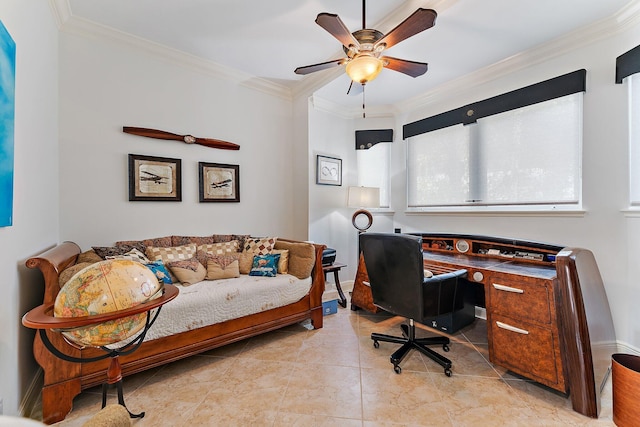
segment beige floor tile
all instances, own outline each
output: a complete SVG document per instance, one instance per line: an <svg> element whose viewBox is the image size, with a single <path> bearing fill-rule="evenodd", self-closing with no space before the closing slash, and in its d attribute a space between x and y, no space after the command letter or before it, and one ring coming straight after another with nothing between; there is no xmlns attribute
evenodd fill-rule
<svg viewBox="0 0 640 427"><path fill-rule="evenodd" d="M452 360L453 377L446 377L440 366L415 350L401 364L402 374L395 373L388 358L400 345L380 342L380 348L375 348L369 334L376 332L399 336L404 318L383 313L376 314L339 307L338 313L324 317L324 328L311 330L309 322L284 328L125 378L124 382L125 400L129 409L135 412L145 411L145 417L131 422L134 427L196 425L200 426L303 427L375 427L554 426L612 426L611 380L605 384L600 419L591 419L572 411L570 398L489 363L486 322L477 320L451 337L450 351L445 353L439 345L432 348ZM79 427L101 408L101 387L95 387L82 393L74 400L73 412L57 426ZM417 336L433 336L433 330L418 325ZM108 391L108 403L116 403L115 387Z"/></svg>
<svg viewBox="0 0 640 427"><path fill-rule="evenodd" d="M361 427L362 423L360 419L352 419L315 415L297 414L281 412L275 418L274 427L345 427Z"/></svg>
<svg viewBox="0 0 640 427"><path fill-rule="evenodd" d="M311 415L320 415L361 419L362 413L360 369L351 367L318 365L299 365L293 370L280 410L284 412Z"/></svg>

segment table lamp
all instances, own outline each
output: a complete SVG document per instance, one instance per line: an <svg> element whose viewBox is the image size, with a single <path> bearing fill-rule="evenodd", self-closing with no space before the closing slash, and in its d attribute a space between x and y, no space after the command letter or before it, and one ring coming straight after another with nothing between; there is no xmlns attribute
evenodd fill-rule
<svg viewBox="0 0 640 427"><path fill-rule="evenodd" d="M352 221L353 226L360 232L365 232L372 224L373 218L370 212L364 208L376 208L380 207L380 188L374 187L352 186L348 188L348 207L353 208L360 208L353 214ZM364 215L368 219L367 223L362 226L358 225L357 219L360 215Z"/></svg>

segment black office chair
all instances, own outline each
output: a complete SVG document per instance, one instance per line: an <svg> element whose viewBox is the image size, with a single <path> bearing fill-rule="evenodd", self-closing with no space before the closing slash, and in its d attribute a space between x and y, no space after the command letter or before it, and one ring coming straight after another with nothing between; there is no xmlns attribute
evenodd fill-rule
<svg viewBox="0 0 640 427"><path fill-rule="evenodd" d="M414 321L422 323L437 316L453 312L455 305L459 279L466 276L466 269L425 278L424 272L421 237L401 234L363 233L360 237L360 245L364 258L369 279L374 304L387 312L409 318L409 325L401 324L403 337L399 337L376 333L370 334L375 348L379 348L379 341L403 344L401 348L391 355L390 360L394 367L394 371L399 374L402 370L399 365L411 349L416 349L442 366L446 375L452 376L451 361L426 346L433 345L442 345L444 350L448 353L450 340L446 337L416 338Z"/></svg>

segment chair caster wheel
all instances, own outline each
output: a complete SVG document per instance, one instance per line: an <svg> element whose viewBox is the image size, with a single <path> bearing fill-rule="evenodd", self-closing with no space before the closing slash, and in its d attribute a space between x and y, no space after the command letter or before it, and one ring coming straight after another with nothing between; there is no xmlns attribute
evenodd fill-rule
<svg viewBox="0 0 640 427"><path fill-rule="evenodd" d="M398 365L394 365L394 370L396 374L400 374L402 370L400 366Z"/></svg>
<svg viewBox="0 0 640 427"><path fill-rule="evenodd" d="M376 339L373 343L374 348L379 348L380 345L378 341Z"/></svg>
<svg viewBox="0 0 640 427"><path fill-rule="evenodd" d="M445 352L449 352L450 350L449 346L447 344L443 344L443 349Z"/></svg>
<svg viewBox="0 0 640 427"><path fill-rule="evenodd" d="M446 368L444 371L444 372L447 377L451 377L452 375L452 370L450 368Z"/></svg>

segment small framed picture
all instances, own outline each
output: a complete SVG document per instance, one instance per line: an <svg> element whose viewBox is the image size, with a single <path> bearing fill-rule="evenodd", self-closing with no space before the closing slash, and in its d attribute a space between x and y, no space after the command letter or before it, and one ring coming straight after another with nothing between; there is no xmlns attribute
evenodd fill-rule
<svg viewBox="0 0 640 427"><path fill-rule="evenodd" d="M129 174L129 201L181 201L181 159L176 159L132 154L128 154Z"/></svg>
<svg viewBox="0 0 640 427"><path fill-rule="evenodd" d="M199 162L199 202L240 202L240 197L239 170L239 165L222 164Z"/></svg>
<svg viewBox="0 0 640 427"><path fill-rule="evenodd" d="M342 186L342 159L320 155L317 155L316 176L316 183L322 185L327 185Z"/></svg>

